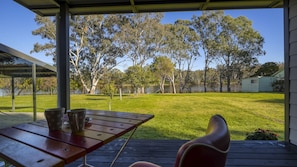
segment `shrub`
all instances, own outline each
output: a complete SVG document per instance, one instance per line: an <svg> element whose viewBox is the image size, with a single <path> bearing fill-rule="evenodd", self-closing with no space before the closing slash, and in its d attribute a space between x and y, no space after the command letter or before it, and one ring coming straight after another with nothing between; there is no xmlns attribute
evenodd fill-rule
<svg viewBox="0 0 297 167"><path fill-rule="evenodd" d="M269 130L264 130L259 128L257 129L253 132L249 133L248 132L245 140L278 140L277 136L279 136L275 133L274 133Z"/></svg>
<svg viewBox="0 0 297 167"><path fill-rule="evenodd" d="M111 100L113 96L116 92L116 88L114 84L112 83L109 84L107 84L101 89L103 90L101 90L104 95L109 96L110 96Z"/></svg>
<svg viewBox="0 0 297 167"><path fill-rule="evenodd" d="M284 80L277 80L272 83L273 91L276 92L284 92Z"/></svg>

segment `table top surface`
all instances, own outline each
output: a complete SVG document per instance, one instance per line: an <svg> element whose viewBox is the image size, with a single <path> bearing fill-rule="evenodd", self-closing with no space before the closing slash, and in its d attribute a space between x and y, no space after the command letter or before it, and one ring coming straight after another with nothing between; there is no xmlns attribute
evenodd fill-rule
<svg viewBox="0 0 297 167"><path fill-rule="evenodd" d="M0 129L0 157L2 157L16 165L23 163L31 164L29 166L42 166L43 163L52 166L62 166L84 156L88 153L93 151L99 148L105 144L119 137L136 128L154 117L154 115L148 114L141 114L125 112L108 111L98 110L87 110L86 117L92 118L86 125L84 131L75 134L71 133L71 130L69 126L63 126L62 131L49 131L46 120L37 121L33 122L16 125L8 128ZM15 149L26 151L26 156L20 153L23 151L16 151ZM38 156L34 155L38 154Z"/></svg>

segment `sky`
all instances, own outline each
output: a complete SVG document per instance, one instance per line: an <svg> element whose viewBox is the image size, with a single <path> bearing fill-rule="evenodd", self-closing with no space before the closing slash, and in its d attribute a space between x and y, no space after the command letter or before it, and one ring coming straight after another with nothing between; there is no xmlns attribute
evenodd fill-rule
<svg viewBox="0 0 297 167"><path fill-rule="evenodd" d="M33 48L34 43L40 42L43 43L42 39L38 36L33 36L31 32L39 27L34 21L35 13L20 5L12 0L0 0L0 43L8 46L47 63L53 65L52 57L47 57L42 53L34 53L30 54L30 52ZM261 34L265 41L263 49L266 51L266 55L258 57L259 62L263 64L266 62L284 62L284 50L283 9L250 9L246 10L225 10L225 15L229 15L233 17L244 16L253 22L253 28ZM193 15L200 16L202 12L200 11L192 11L190 12L166 12L162 21L162 23L173 23L179 19L190 20ZM197 61L198 61L194 66L195 69L203 69L203 57L199 57Z"/></svg>

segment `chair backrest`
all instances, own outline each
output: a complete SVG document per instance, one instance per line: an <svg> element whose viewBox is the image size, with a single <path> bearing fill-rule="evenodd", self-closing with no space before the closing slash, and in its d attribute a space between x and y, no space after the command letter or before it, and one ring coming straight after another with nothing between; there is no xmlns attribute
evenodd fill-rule
<svg viewBox="0 0 297 167"><path fill-rule="evenodd" d="M226 162L227 154L229 150L230 144L230 135L227 124L225 120L221 115L215 115L210 118L205 136L192 140L182 145L179 150L176 158L175 167L201 167L199 166L208 167L224 167Z"/></svg>

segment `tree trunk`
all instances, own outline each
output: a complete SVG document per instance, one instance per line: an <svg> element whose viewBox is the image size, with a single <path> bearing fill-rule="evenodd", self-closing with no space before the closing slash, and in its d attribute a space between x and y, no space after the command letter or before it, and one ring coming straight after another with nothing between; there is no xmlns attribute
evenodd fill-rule
<svg viewBox="0 0 297 167"><path fill-rule="evenodd" d="M182 93L183 92L183 88L184 86L182 80L182 75L180 71L179 74L179 92Z"/></svg>
<svg viewBox="0 0 297 167"><path fill-rule="evenodd" d="M219 81L220 85L220 92L223 92L222 87L223 86L222 79L222 75L220 71Z"/></svg>
<svg viewBox="0 0 297 167"><path fill-rule="evenodd" d="M163 76L161 79L160 85L160 89L161 93L164 93L165 90L164 89L165 80Z"/></svg>
<svg viewBox="0 0 297 167"><path fill-rule="evenodd" d="M172 85L173 90L173 94L176 94L176 88L175 84L174 71L171 78L169 75L169 78Z"/></svg>
<svg viewBox="0 0 297 167"><path fill-rule="evenodd" d="M231 80L230 82L231 79L229 75L227 77L227 92L231 92L231 88L230 86Z"/></svg>
<svg viewBox="0 0 297 167"><path fill-rule="evenodd" d="M205 66L204 73L204 84L203 82L204 86L204 92L207 92L207 80L206 82L207 78L207 66Z"/></svg>
<svg viewBox="0 0 297 167"><path fill-rule="evenodd" d="M232 56L228 56L227 63L227 67L226 65L227 69L227 92L231 92L230 84L231 82L231 71L230 67L231 69L230 64L230 57Z"/></svg>
<svg viewBox="0 0 297 167"><path fill-rule="evenodd" d="M17 95L20 95L24 89L22 88L18 90Z"/></svg>
<svg viewBox="0 0 297 167"><path fill-rule="evenodd" d="M89 93L89 94L94 95L96 92L96 86L94 85L92 85L90 90Z"/></svg>
<svg viewBox="0 0 297 167"><path fill-rule="evenodd" d="M76 69L77 73L79 76L79 78L82 84L84 89L85 89L89 94L90 90L86 84L80 71L78 70L80 69Z"/></svg>
<svg viewBox="0 0 297 167"><path fill-rule="evenodd" d="M176 94L176 89L174 79L172 82L173 94Z"/></svg>

